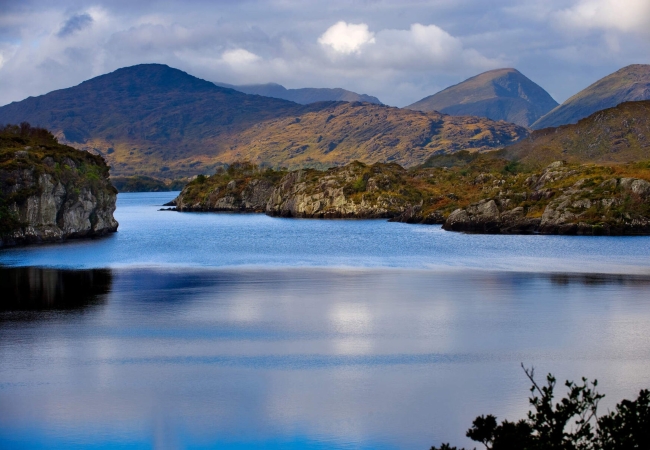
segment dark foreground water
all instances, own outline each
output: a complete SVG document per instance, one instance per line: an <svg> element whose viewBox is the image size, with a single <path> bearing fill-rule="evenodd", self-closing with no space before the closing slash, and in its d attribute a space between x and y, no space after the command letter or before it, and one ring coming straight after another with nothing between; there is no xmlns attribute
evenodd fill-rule
<svg viewBox="0 0 650 450"><path fill-rule="evenodd" d="M120 194L118 214L120 232L106 239L1 251L0 348L0 448L234 448L289 449L426 448L443 440L468 445L464 433L476 415L492 412L501 418L518 419L527 411L528 384L519 363L557 374L559 379L598 378L601 391L607 394L602 411L650 384L650 239L519 236L470 236L443 232L437 227L392 224L381 221L318 221L273 219L263 216L170 213L155 210L170 194Z"/></svg>

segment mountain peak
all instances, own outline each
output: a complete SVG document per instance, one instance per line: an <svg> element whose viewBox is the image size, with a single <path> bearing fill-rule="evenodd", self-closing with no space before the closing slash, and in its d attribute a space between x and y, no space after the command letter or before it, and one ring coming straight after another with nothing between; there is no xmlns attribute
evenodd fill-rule
<svg viewBox="0 0 650 450"><path fill-rule="evenodd" d="M98 89L122 89L134 92L145 90L167 91L168 90L192 92L207 91L219 89L214 84L202 79L193 76L181 70L170 67L164 64L150 63L120 68L114 71L80 83L79 87Z"/></svg>
<svg viewBox="0 0 650 450"><path fill-rule="evenodd" d="M458 84L449 87L436 94L427 97L406 107L410 109L426 111L434 110L452 115L472 115L485 117L495 120L503 120L525 126L529 126L542 115L554 108L557 104L545 90L533 82L516 69L512 68L500 68L481 73Z"/></svg>
<svg viewBox="0 0 650 450"><path fill-rule="evenodd" d="M650 100L650 64L633 64L622 68L602 78L570 98L533 123L532 128L537 129L575 123L597 111L613 107L627 101Z"/></svg>

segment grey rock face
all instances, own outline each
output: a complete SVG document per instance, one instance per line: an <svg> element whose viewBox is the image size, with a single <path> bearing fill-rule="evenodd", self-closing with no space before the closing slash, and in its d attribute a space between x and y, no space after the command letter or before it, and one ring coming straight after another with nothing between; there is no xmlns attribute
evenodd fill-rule
<svg viewBox="0 0 650 450"><path fill-rule="evenodd" d="M35 175L33 170L21 170L7 175L17 182L4 187L4 195L18 192L26 189L34 193L22 201L17 201L8 206L23 226L0 238L0 246L20 245L24 244L60 241L71 238L100 236L117 230L118 224L113 215L116 205L116 193L108 181L104 180L105 186L95 191L87 187L78 188L74 185L66 186L50 174Z"/></svg>
<svg viewBox="0 0 650 450"><path fill-rule="evenodd" d="M286 175L274 190L267 204L266 211L268 215L287 217L316 218L397 218L410 211L410 221L419 223L425 219L417 215L421 208L421 204L415 205L395 195L383 191L390 188L390 180L383 174L377 173L365 180L365 188L359 199L353 199L351 193L346 191L346 187L352 183L359 180L359 174L354 166L350 166L341 171L327 172L318 178L317 188L303 180L304 172L299 170Z"/></svg>

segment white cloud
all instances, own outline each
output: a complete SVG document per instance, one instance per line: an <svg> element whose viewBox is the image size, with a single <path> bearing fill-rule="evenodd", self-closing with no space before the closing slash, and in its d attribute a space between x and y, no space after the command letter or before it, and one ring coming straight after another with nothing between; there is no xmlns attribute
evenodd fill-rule
<svg viewBox="0 0 650 450"><path fill-rule="evenodd" d="M334 63L340 68L354 68L365 71L365 76L372 76L372 71L379 69L390 71L427 71L431 73L453 72L462 66L483 69L493 68L499 65L502 61L487 58L475 50L465 48L460 40L436 25L412 24L409 29L383 29L374 34L371 41L368 34L364 37L358 32L355 39L344 39L348 34L348 25L342 21L329 28L319 39L319 43L323 44L326 36L328 44L346 58L336 57ZM371 43L375 45L362 47L363 43ZM336 46L329 42L336 42Z"/></svg>
<svg viewBox="0 0 650 450"><path fill-rule="evenodd" d="M77 84L87 78L139 63L163 63L208 80L237 84L277 82L290 88L309 87L339 87L376 96L391 105L405 105L492 67L513 66L553 93L558 101L568 97L594 81L630 63L647 62L650 51L650 0L462 0L424 0L353 2L342 0L315 2L252 0L244 2L219 1L219 5L201 0L160 2L93 0L91 8L76 0L47 1L31 0L24 2L7 2L0 19L0 105ZM69 25L62 38L56 35Z"/></svg>
<svg viewBox="0 0 650 450"><path fill-rule="evenodd" d="M222 56L222 60L226 63L232 67L236 68L248 66L260 60L261 58L255 54L248 51L244 49L238 48L240 49L229 50L224 52Z"/></svg>
<svg viewBox="0 0 650 450"><path fill-rule="evenodd" d="M324 32L317 41L322 45L330 47L336 52L344 54L350 54L360 52L361 47L367 44L371 44L375 42L374 33L370 32L367 24L349 24L343 21L339 21Z"/></svg>
<svg viewBox="0 0 650 450"><path fill-rule="evenodd" d="M555 16L566 26L571 26L588 29L597 28L618 30L624 32L636 31L641 32L650 32L650 0L580 0L572 7L558 11Z"/></svg>

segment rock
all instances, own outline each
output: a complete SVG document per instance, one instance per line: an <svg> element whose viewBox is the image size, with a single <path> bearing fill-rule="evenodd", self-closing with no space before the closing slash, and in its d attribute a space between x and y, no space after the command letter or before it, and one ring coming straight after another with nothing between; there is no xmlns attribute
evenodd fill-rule
<svg viewBox="0 0 650 450"><path fill-rule="evenodd" d="M416 202L406 199L397 192L392 191L393 186L391 180L395 176L405 173L405 169L395 165L381 165L369 166L359 163L352 163L347 166L331 169L325 172L310 172L311 179L308 183L305 178L308 174L301 170L285 175L273 191L266 207L266 213L272 216L310 218L385 218L412 223L421 223L426 219L422 214L422 200L418 198Z"/></svg>
<svg viewBox="0 0 650 450"><path fill-rule="evenodd" d="M21 162L23 166L14 170L0 170L0 198L14 220L14 226L10 229L3 229L0 235L0 247L7 246L49 242L59 242L70 238L95 237L117 231L118 225L113 216L115 209L117 192L108 179L108 169L100 157L91 157L82 152L67 147L68 151L78 152L87 170L95 165L99 168L94 172L103 174L90 179L76 172L61 174L53 169L57 155L53 149L54 155L43 159L44 165L40 167L30 166L28 159ZM70 167L78 166L71 158L67 157L60 161Z"/></svg>
<svg viewBox="0 0 650 450"><path fill-rule="evenodd" d="M650 183L644 180L632 178L622 178L620 181L620 186L624 189L633 193L643 198L647 198L650 194Z"/></svg>
<svg viewBox="0 0 650 450"><path fill-rule="evenodd" d="M443 225L443 229L453 231L477 232L482 233L500 233L501 218L498 206L494 200L483 200L475 204L471 205L465 209L458 209L451 213Z"/></svg>

